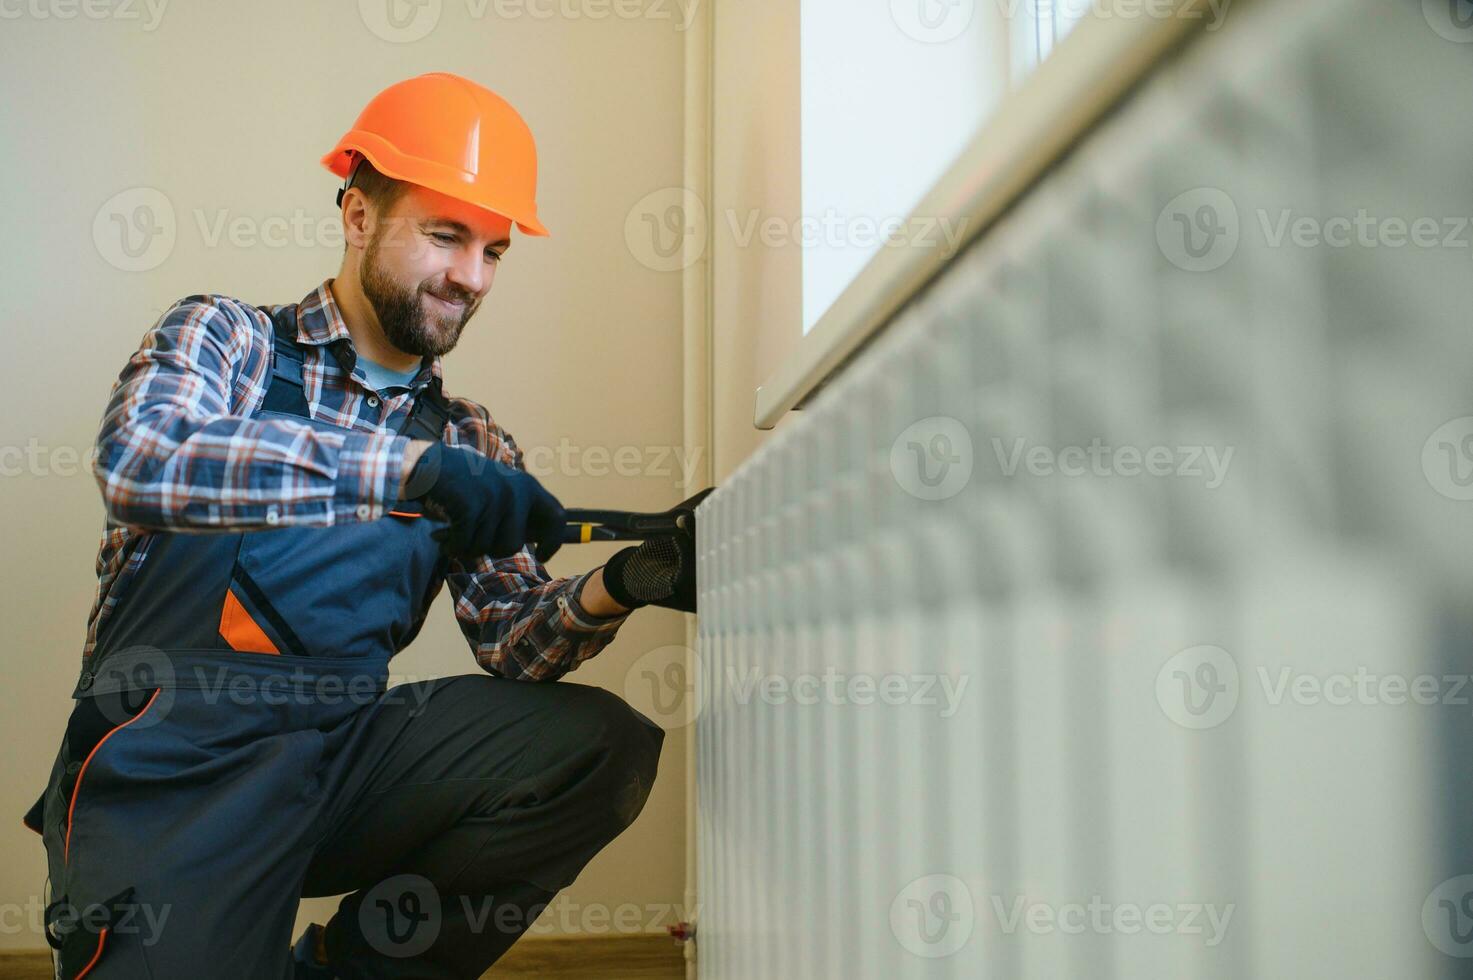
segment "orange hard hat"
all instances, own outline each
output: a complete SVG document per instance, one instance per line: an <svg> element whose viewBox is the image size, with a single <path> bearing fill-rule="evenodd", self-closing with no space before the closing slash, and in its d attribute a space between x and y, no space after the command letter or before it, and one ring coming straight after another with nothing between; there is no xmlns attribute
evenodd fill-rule
<svg viewBox="0 0 1473 980"><path fill-rule="evenodd" d="M535 201L537 158L532 132L518 113L504 99L484 87L458 75L436 71L393 84L371 100L352 127L320 162L336 175L348 179L359 154L386 176L420 185L512 219L523 232L534 237L551 234L538 220Z"/></svg>

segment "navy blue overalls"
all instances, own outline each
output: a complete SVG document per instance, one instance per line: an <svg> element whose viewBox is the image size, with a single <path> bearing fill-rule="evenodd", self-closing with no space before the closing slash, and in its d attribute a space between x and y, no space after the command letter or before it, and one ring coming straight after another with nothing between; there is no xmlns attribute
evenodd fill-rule
<svg viewBox="0 0 1473 980"><path fill-rule="evenodd" d="M243 973L229 939L264 929L274 937L290 932L297 896L302 885L304 856L325 805L322 792L386 689L389 659L415 636L447 570L432 531L440 525L411 505L380 519L322 528L284 528L245 533L156 533L128 593L105 625L71 695L78 701L47 787L25 821L45 838L51 887L46 938L60 951L61 977L289 976L283 947L279 973ZM298 345L295 304L276 310L271 384L255 419L288 418L324 429L331 426L311 418L303 385L303 348ZM400 433L439 441L450 416L437 380L422 390ZM142 944L119 936L169 928L169 917L203 938L197 943Z"/></svg>

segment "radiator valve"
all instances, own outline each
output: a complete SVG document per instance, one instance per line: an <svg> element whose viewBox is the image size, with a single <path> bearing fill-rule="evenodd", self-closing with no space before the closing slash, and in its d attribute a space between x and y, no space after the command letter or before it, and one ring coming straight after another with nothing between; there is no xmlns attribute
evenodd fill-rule
<svg viewBox="0 0 1473 980"><path fill-rule="evenodd" d="M682 921L675 924L667 926L667 931L674 939L677 944L682 945L695 937L695 927L693 923Z"/></svg>

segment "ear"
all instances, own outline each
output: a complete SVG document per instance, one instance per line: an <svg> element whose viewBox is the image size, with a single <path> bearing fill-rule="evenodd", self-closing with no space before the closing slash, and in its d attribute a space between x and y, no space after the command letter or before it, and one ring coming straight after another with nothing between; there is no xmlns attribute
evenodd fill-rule
<svg viewBox="0 0 1473 980"><path fill-rule="evenodd" d="M356 188L352 188L344 195L342 216L345 239L348 245L363 250L371 237L370 210L366 196Z"/></svg>

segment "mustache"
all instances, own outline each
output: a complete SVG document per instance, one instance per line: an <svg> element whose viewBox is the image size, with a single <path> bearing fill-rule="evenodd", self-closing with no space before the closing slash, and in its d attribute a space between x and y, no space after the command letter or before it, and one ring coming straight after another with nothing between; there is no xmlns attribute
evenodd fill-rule
<svg viewBox="0 0 1473 980"><path fill-rule="evenodd" d="M474 302L475 296L463 293L458 290L452 290L447 293L432 289L427 289L424 291L438 298L463 305L468 307Z"/></svg>

